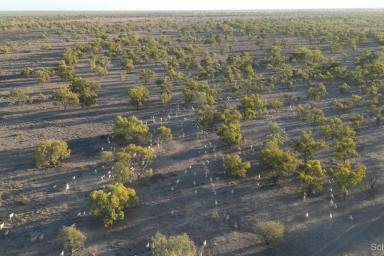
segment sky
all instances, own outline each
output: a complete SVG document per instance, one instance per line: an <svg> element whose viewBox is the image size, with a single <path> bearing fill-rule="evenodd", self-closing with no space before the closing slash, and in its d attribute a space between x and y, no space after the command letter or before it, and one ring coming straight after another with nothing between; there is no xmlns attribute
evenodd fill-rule
<svg viewBox="0 0 384 256"><path fill-rule="evenodd" d="M44 10L82 11L87 10L92 11L113 10L117 11L136 10L226 10L246 10L269 9L313 9L354 8L384 8L384 0L0 0L0 11L38 11Z"/></svg>

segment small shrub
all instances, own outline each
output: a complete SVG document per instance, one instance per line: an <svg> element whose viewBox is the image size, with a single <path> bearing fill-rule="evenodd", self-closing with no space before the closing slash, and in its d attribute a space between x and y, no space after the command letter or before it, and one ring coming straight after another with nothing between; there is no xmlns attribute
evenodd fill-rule
<svg viewBox="0 0 384 256"><path fill-rule="evenodd" d="M65 159L69 157L70 155L70 151L66 142L61 140L45 140L47 141L43 141L38 144L35 150L34 156L36 167L40 168L47 167L52 167L57 165L60 161Z"/></svg>
<svg viewBox="0 0 384 256"><path fill-rule="evenodd" d="M357 128L361 126L364 120L364 116L363 113L354 113L350 115L349 121L350 123L353 128Z"/></svg>
<svg viewBox="0 0 384 256"><path fill-rule="evenodd" d="M75 51L71 48L65 48L63 55L63 58L66 64L71 65L72 65L76 64L78 60L77 61L77 57Z"/></svg>
<svg viewBox="0 0 384 256"><path fill-rule="evenodd" d="M56 89L53 94L53 99L59 101L63 104L65 110L67 108L68 104L76 104L79 102L79 98L77 94L69 90L68 87L60 87Z"/></svg>
<svg viewBox="0 0 384 256"><path fill-rule="evenodd" d="M268 104L269 108L270 108L276 111L284 105L283 101L278 99L273 99L269 101Z"/></svg>
<svg viewBox="0 0 384 256"><path fill-rule="evenodd" d="M262 237L266 244L270 247L272 247L276 245L283 240L284 236L285 229L284 225L281 222L277 221L267 221L257 224L257 226L258 234Z"/></svg>
<svg viewBox="0 0 384 256"><path fill-rule="evenodd" d="M27 87L23 88L14 88L10 90L10 97L16 100L17 101L22 102L26 102L28 101L30 97L26 94L28 93L32 90L31 89Z"/></svg>
<svg viewBox="0 0 384 256"><path fill-rule="evenodd" d="M121 63L123 67L124 68L128 71L130 71L135 67L133 61L130 59L124 59L120 62L123 62Z"/></svg>
<svg viewBox="0 0 384 256"><path fill-rule="evenodd" d="M53 74L53 71L49 68L48 68L44 67L46 68L42 68L35 70L34 71L34 75L36 76L37 82L37 83L41 84L42 83L48 82L51 78Z"/></svg>
<svg viewBox="0 0 384 256"><path fill-rule="evenodd" d="M157 128L157 131L159 135L159 138L162 140L171 140L172 138L172 133L171 128L165 127L166 126L161 126Z"/></svg>
<svg viewBox="0 0 384 256"><path fill-rule="evenodd" d="M73 226L64 226L61 230L59 234L59 239L63 247L64 251L65 251L71 255L72 255L74 251L83 248L85 243L86 237L82 232L75 227Z"/></svg>
<svg viewBox="0 0 384 256"><path fill-rule="evenodd" d="M327 92L325 85L323 83L319 83L318 87L310 87L307 92L307 95L309 99L316 100L320 100Z"/></svg>
<svg viewBox="0 0 384 256"><path fill-rule="evenodd" d="M350 86L346 83L342 83L344 84L339 85L339 89L340 93L344 93L343 94L348 92L350 90Z"/></svg>
<svg viewBox="0 0 384 256"><path fill-rule="evenodd" d="M125 81L126 79L126 73L127 75L126 71L122 71L119 73L120 81Z"/></svg>
<svg viewBox="0 0 384 256"><path fill-rule="evenodd" d="M228 171L230 176L239 177L244 177L246 176L247 168L248 170L251 166L250 162L248 161L243 162L241 158L238 154L228 154L230 155L226 155L224 161L224 166Z"/></svg>
<svg viewBox="0 0 384 256"><path fill-rule="evenodd" d="M22 75L27 78L28 78L33 75L34 71L34 69L30 67L24 67L21 73L21 75Z"/></svg>
<svg viewBox="0 0 384 256"><path fill-rule="evenodd" d="M193 241L189 237L188 235L184 233L180 235L170 236L168 237L158 232L153 239L151 245L152 256L194 256L196 252L196 247Z"/></svg>
<svg viewBox="0 0 384 256"><path fill-rule="evenodd" d="M113 152L111 151L103 151L100 153L100 157L105 161L107 161L113 158Z"/></svg>
<svg viewBox="0 0 384 256"><path fill-rule="evenodd" d="M146 83L148 83L154 75L155 73L151 70L144 69L139 71L139 79L142 81Z"/></svg>
<svg viewBox="0 0 384 256"><path fill-rule="evenodd" d="M134 144L130 144L122 149L115 154L115 161L112 172L112 176L116 181L121 182L131 182L135 178L139 178L145 175L149 165L156 156L155 151L150 147L144 147Z"/></svg>
<svg viewBox="0 0 384 256"><path fill-rule="evenodd" d="M69 64L68 66L64 60L61 60L58 65L57 70L58 75L64 80L67 81L69 81L75 77L75 72L73 68Z"/></svg>

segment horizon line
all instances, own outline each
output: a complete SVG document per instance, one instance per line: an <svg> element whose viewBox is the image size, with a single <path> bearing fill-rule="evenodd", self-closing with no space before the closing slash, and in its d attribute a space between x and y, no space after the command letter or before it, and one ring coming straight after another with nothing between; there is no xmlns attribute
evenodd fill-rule
<svg viewBox="0 0 384 256"><path fill-rule="evenodd" d="M336 11L343 10L384 10L384 7L346 7L324 8L321 7L317 8L307 8L286 8L282 9L274 8L264 9L266 8L256 9L146 9L148 10L142 9L123 10L111 9L83 9L75 10L67 9L37 10L15 10L11 9L7 10L0 10L0 13L9 12L211 12L220 12L233 11L237 12L246 11L303 11L314 10L312 11L321 10L326 10L330 11L332 10Z"/></svg>

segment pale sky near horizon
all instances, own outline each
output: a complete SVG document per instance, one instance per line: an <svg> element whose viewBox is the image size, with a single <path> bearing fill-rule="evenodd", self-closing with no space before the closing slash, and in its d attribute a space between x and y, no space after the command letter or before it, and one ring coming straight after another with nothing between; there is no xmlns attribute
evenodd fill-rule
<svg viewBox="0 0 384 256"><path fill-rule="evenodd" d="M119 11L132 10L237 10L276 9L312 9L355 8L384 8L384 0L138 0L48 0L0 0L0 11L39 11L50 10L77 11L86 10L93 11L112 10Z"/></svg>

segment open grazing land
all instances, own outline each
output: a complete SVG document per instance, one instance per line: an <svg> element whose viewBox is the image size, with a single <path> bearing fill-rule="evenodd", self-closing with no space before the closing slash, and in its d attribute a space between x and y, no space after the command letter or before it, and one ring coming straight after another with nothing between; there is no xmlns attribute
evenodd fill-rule
<svg viewBox="0 0 384 256"><path fill-rule="evenodd" d="M82 13L0 13L0 255L192 256L196 255L223 256L280 255L285 256L384 255L384 191L383 187L384 147L384 10L316 11L224 12L104 12Z"/></svg>

